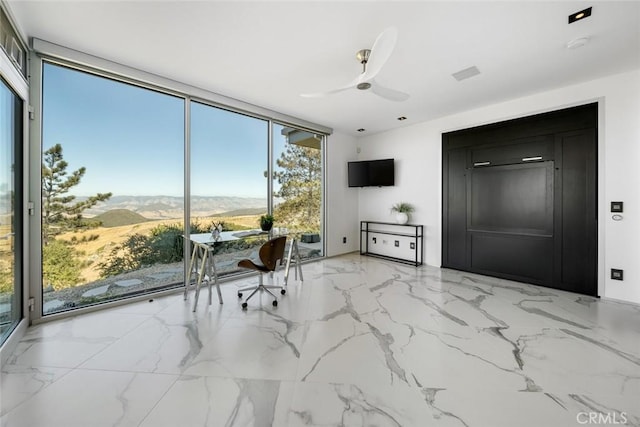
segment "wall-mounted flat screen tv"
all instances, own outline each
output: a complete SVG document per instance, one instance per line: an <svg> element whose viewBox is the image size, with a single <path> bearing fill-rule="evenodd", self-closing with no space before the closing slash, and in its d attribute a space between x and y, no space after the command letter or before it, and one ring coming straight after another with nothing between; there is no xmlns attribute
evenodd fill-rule
<svg viewBox="0 0 640 427"><path fill-rule="evenodd" d="M395 182L394 159L383 159L379 160L348 162L348 187L354 187L381 186L393 186Z"/></svg>

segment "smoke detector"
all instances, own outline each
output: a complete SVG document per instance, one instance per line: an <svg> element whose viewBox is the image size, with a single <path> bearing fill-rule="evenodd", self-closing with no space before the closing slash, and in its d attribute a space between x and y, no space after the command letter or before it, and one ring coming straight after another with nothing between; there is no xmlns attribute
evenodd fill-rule
<svg viewBox="0 0 640 427"><path fill-rule="evenodd" d="M567 43L566 47L569 49L576 49L581 47L585 45L590 41L589 37L581 37L572 40Z"/></svg>

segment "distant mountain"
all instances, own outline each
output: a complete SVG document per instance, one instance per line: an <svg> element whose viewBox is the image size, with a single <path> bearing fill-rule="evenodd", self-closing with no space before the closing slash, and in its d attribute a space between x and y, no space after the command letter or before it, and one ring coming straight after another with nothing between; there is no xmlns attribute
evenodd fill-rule
<svg viewBox="0 0 640 427"><path fill-rule="evenodd" d="M182 218L184 214L184 208L183 197L161 196L114 196L105 202L102 202L85 212L86 217L96 216L117 209L124 209L138 214L149 220L162 219ZM259 208L262 213L267 205L266 198L253 198L218 196L191 196L191 216L205 217L232 211L243 212L248 209L250 213ZM87 198L78 197L79 201Z"/></svg>
<svg viewBox="0 0 640 427"><path fill-rule="evenodd" d="M139 214L126 209L114 209L96 216L91 220L97 220L101 222L103 227L115 227L136 224L149 221L150 220Z"/></svg>
<svg viewBox="0 0 640 427"><path fill-rule="evenodd" d="M221 217L244 216L249 216L256 215L265 214L267 210L266 206L261 208L256 208L238 209L217 214L212 215L210 216L217 217Z"/></svg>

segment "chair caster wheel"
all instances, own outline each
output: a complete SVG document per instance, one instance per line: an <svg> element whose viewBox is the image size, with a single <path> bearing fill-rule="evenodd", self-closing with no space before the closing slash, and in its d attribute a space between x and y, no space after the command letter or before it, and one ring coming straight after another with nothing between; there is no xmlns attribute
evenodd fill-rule
<svg viewBox="0 0 640 427"><path fill-rule="evenodd" d="M246 310L248 305L245 301L243 304L242 302L242 309L245 310Z"/></svg>
<svg viewBox="0 0 640 427"><path fill-rule="evenodd" d="M244 295L240 292L238 292L237 296L239 297L237 298L242 298L242 295Z"/></svg>
<svg viewBox="0 0 640 427"><path fill-rule="evenodd" d="M281 295L285 295L286 291L287 290L283 289L280 291Z"/></svg>
<svg viewBox="0 0 640 427"><path fill-rule="evenodd" d="M275 299L272 304L273 304L274 307L277 307L278 303L277 299L276 301Z"/></svg>

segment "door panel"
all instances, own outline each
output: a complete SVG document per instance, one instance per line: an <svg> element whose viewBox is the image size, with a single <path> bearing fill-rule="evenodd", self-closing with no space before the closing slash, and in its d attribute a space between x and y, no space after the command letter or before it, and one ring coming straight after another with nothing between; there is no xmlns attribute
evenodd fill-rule
<svg viewBox="0 0 640 427"><path fill-rule="evenodd" d="M551 236L553 227L553 162L539 162L535 163L490 167L474 168L470 177L469 208L469 220L467 226L469 231L500 231L504 232L533 234Z"/></svg>
<svg viewBox="0 0 640 427"><path fill-rule="evenodd" d="M466 252L466 205L467 201L466 180L466 150L451 150L448 154L449 173L446 178L447 187L446 198L444 201L444 205L448 206L448 215L446 219L450 225L445 228L447 235L443 247L443 257L446 264L455 268L463 268L467 265Z"/></svg>
<svg viewBox="0 0 640 427"><path fill-rule="evenodd" d="M554 140L553 135L545 135L534 138L530 138L514 141L509 141L508 145L501 144L496 146L472 149L472 160L473 164L482 163L488 163L493 166L498 165L523 163L523 159L541 158L538 160L549 160L553 159L553 152Z"/></svg>
<svg viewBox="0 0 640 427"><path fill-rule="evenodd" d="M561 257L563 261L559 268L560 277L555 278L559 288L593 295L597 293L596 276L597 242L596 201L596 181L595 160L596 150L594 130L586 130L558 135L558 142L561 147L563 161L561 171L562 176L561 187L562 194L561 237L557 240L561 246Z"/></svg>
<svg viewBox="0 0 640 427"><path fill-rule="evenodd" d="M469 175L468 212L467 230L469 237L469 250L470 266L476 272L492 272L501 276L552 286L553 279L553 161L512 165L474 168Z"/></svg>
<svg viewBox="0 0 640 427"><path fill-rule="evenodd" d="M480 273L499 275L501 277L523 280L532 283L551 286L553 281L553 239L549 237L540 237L510 234L471 232L471 268Z"/></svg>

